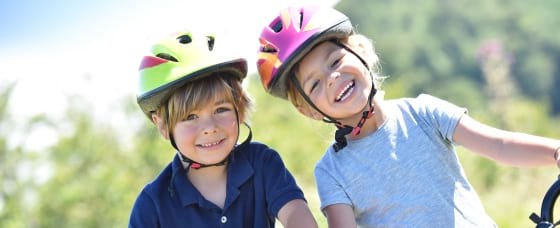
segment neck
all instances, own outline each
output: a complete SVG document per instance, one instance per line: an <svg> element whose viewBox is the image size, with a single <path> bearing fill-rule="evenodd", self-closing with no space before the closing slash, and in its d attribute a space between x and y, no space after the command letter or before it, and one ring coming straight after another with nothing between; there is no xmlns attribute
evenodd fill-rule
<svg viewBox="0 0 560 228"><path fill-rule="evenodd" d="M196 189L200 192L203 197L214 204L220 208L224 208L225 201L226 195L227 173L227 166L216 166L212 167L207 167L203 169L190 169L187 175L188 178Z"/></svg>
<svg viewBox="0 0 560 228"><path fill-rule="evenodd" d="M212 166L199 169L196 169L190 168L188 172L187 171L187 176L189 180L194 183L197 182L215 181L224 180L227 176L227 165L223 165L221 166Z"/></svg>
<svg viewBox="0 0 560 228"><path fill-rule="evenodd" d="M364 124L361 129L360 134L356 135L348 134L346 137L351 140L355 140L363 138L370 134L374 132L385 122L386 118L386 114L383 107L384 91L379 91L374 97L373 102L374 108L374 112L372 116L366 120ZM356 125L362 116L361 112L353 117L340 122L352 126L356 126ZM365 106L363 111L369 110L369 105Z"/></svg>

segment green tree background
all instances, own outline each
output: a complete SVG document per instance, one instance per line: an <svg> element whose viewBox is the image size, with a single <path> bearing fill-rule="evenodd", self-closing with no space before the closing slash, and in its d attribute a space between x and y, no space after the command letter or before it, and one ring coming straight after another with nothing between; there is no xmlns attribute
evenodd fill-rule
<svg viewBox="0 0 560 228"><path fill-rule="evenodd" d="M383 74L389 76L384 85L387 99L416 96L420 93L429 93L469 108L470 115L483 122L497 127L560 139L559 127L560 99L556 86L560 85L560 30L557 10L560 6L559 1L543 1L461 0L453 1L435 0L415 1L393 0L345 0L339 2L335 7L350 16L359 33L365 34L373 40L383 68ZM164 141L136 105L134 96L124 97L111 115L119 124L97 119L90 112L93 105L82 97L69 95L65 119L61 120L38 114L17 125L10 108L10 96L18 83L0 83L0 223L0 227L125 227L133 202L142 187L156 176L175 154L168 142ZM287 165L304 189L314 214L322 227L326 227L325 219L318 209L319 205L313 177L313 166L332 139L332 126L306 119L286 102L265 94L255 74L248 76L246 85L258 105L250 120L255 140L268 144L279 151ZM488 212L501 227L530 227L535 225L527 218L531 212L540 213L540 205L545 192L559 174L556 167L524 169L505 166L474 155L458 146L458 152L467 174L480 195ZM39 149L29 146L30 140L38 132L47 132L58 139L53 145Z"/></svg>

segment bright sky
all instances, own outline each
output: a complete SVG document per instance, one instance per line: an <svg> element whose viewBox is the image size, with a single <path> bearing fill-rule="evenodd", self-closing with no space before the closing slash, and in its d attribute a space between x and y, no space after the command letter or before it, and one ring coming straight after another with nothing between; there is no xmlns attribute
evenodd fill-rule
<svg viewBox="0 0 560 228"><path fill-rule="evenodd" d="M110 104L126 94L135 94L137 70L141 58L155 39L175 30L192 26L208 25L229 33L228 38L235 39L240 44L236 47L245 52L249 62L250 71L255 72L254 56L256 51L257 39L260 30L274 15L277 10L292 3L334 5L337 0L203 0L194 3L190 0L124 0L120 1L106 0L75 1L57 0L44 1L20 0L0 2L0 84L15 80L19 82L12 96L11 109L16 115L23 117L45 112L50 115L59 116L63 115L67 95L82 94L95 105L96 112L106 112Z"/></svg>

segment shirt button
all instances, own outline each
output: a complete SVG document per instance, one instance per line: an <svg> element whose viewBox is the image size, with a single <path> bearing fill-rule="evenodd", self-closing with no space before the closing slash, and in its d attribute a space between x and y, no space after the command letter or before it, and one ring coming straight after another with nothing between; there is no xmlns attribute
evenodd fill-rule
<svg viewBox="0 0 560 228"><path fill-rule="evenodd" d="M222 216L221 219L221 223L225 224L227 221L227 217L226 216Z"/></svg>

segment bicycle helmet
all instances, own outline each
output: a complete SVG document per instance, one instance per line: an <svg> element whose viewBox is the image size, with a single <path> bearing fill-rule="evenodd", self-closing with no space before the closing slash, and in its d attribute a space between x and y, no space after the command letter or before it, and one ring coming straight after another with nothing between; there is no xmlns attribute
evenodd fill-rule
<svg viewBox="0 0 560 228"><path fill-rule="evenodd" d="M296 63L315 46L323 41L330 40L334 40L347 37L353 33L352 25L348 17L336 10L331 8L325 8L314 6L306 7L292 7L286 8L280 11L278 16L273 19L268 26L265 26L260 35L259 39L260 45L258 50L257 65L258 72L263 86L267 92L277 97L287 99L287 82L289 74Z"/></svg>
<svg viewBox="0 0 560 228"><path fill-rule="evenodd" d="M139 80L137 102L144 113L150 118L152 113L170 96L174 89L194 80L210 75L217 72L223 72L242 80L246 77L247 71L247 63L245 59L241 58L232 58L227 56L224 51L227 48L222 40L216 39L214 35L198 34L192 31L183 31L172 34L161 40L152 46L150 55L143 56L139 69Z"/></svg>

